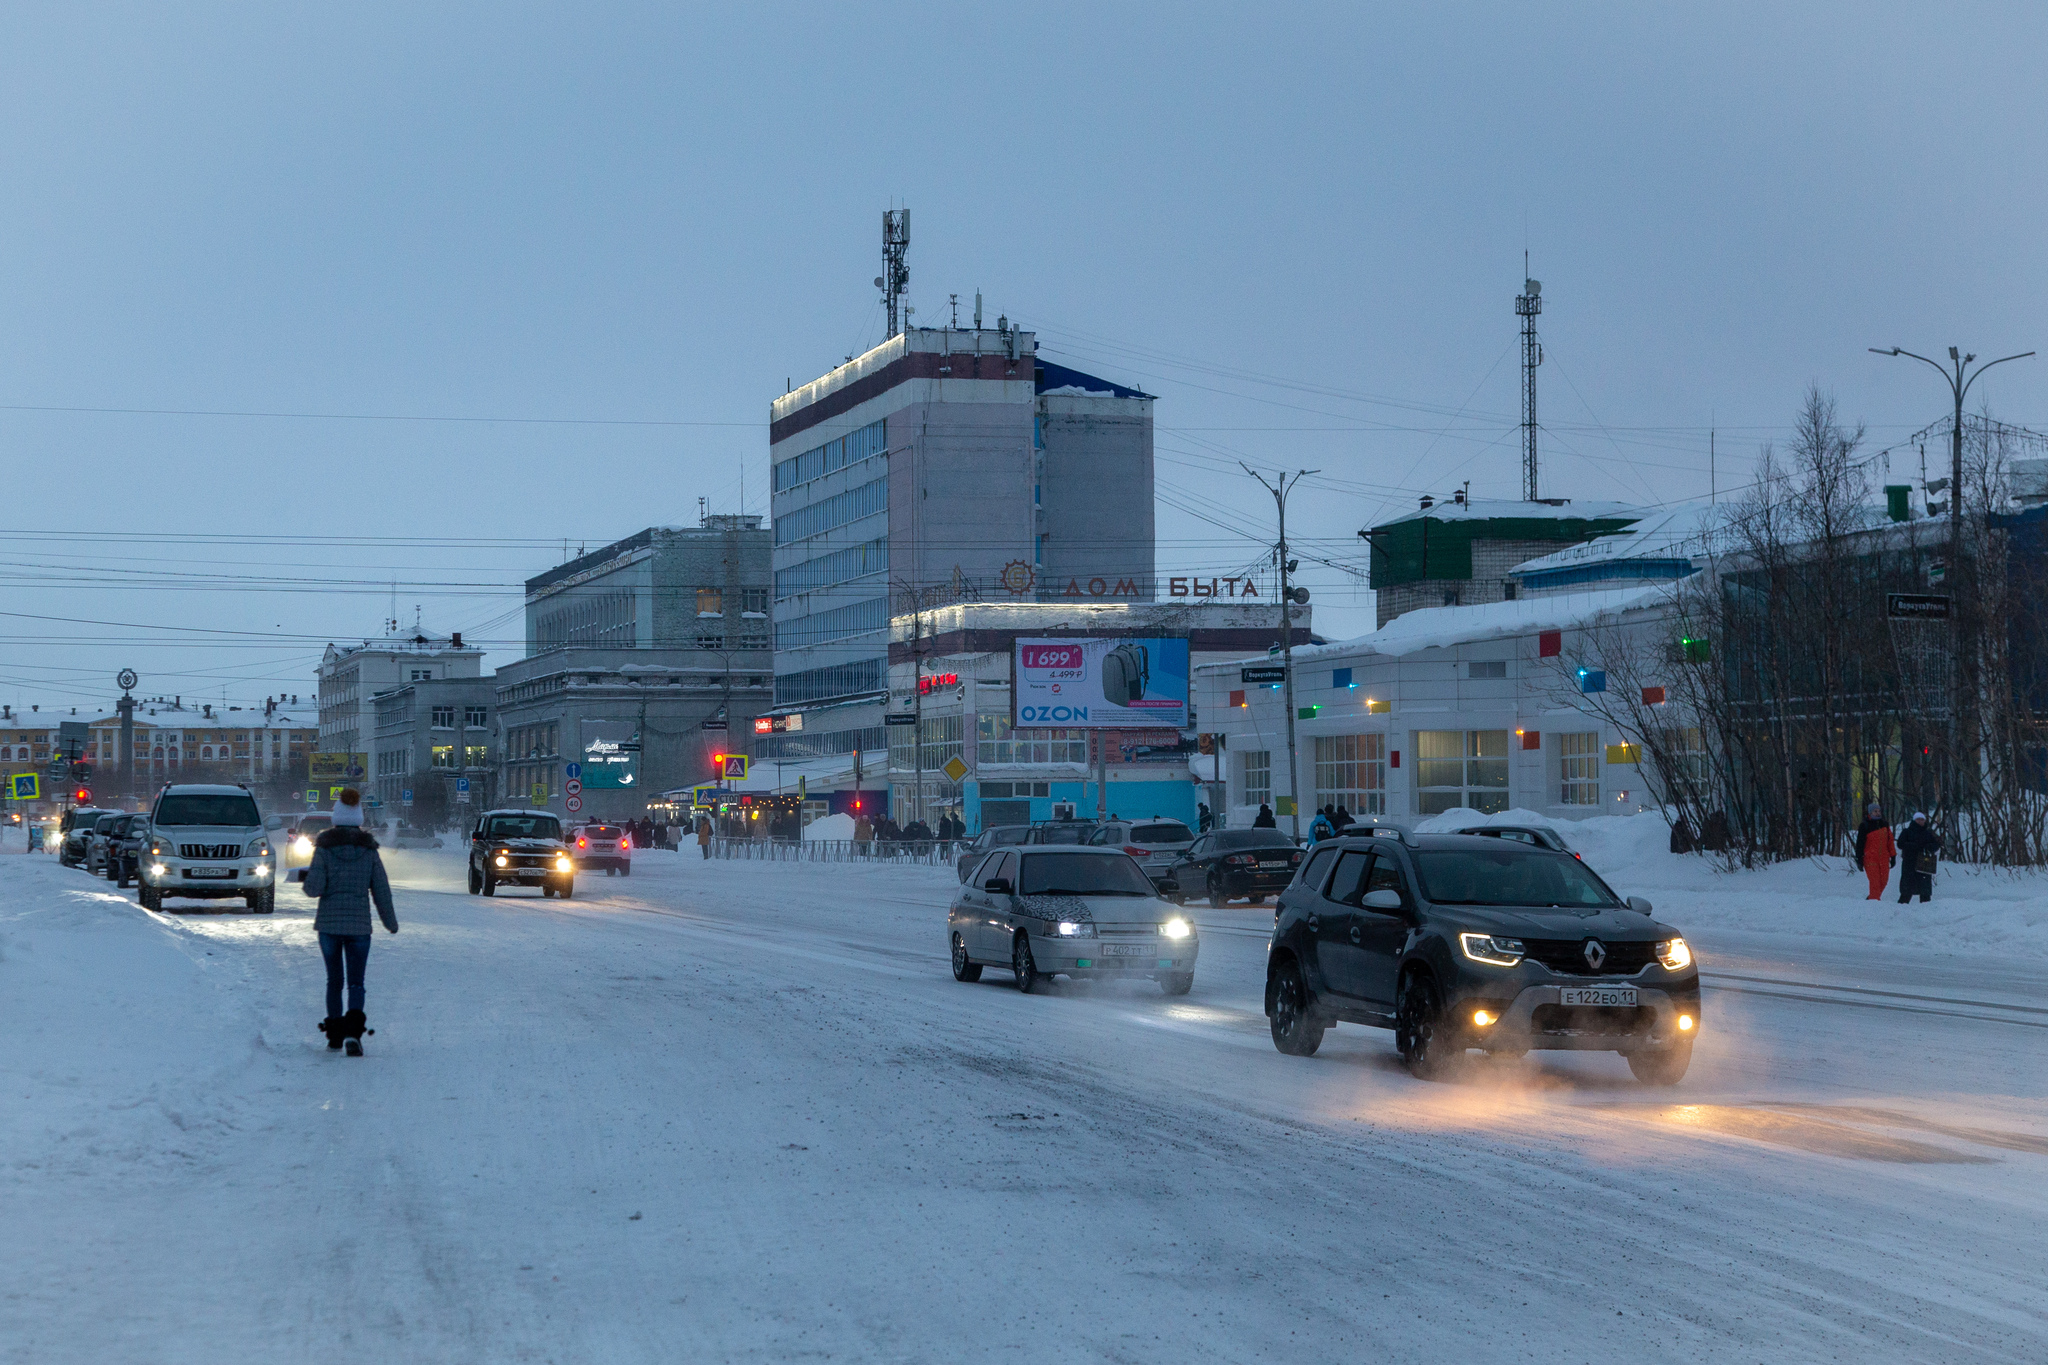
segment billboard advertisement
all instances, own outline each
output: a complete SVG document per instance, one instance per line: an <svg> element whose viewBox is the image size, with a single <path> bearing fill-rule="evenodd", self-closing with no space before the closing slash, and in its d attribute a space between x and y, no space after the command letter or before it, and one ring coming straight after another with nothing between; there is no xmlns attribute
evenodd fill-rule
<svg viewBox="0 0 2048 1365"><path fill-rule="evenodd" d="M1152 637L1084 639L1019 638L1015 641L1013 694L1017 727L1109 729L1183 729L1188 724L1190 657L1188 640Z"/></svg>
<svg viewBox="0 0 2048 1365"><path fill-rule="evenodd" d="M637 786L640 748L637 724L632 721L585 719L580 721L580 744L575 759L581 763L581 782L586 790L625 789Z"/></svg>
<svg viewBox="0 0 2048 1365"><path fill-rule="evenodd" d="M309 778L313 783L332 782L356 782L367 776L368 754L333 751L312 753L309 758Z"/></svg>

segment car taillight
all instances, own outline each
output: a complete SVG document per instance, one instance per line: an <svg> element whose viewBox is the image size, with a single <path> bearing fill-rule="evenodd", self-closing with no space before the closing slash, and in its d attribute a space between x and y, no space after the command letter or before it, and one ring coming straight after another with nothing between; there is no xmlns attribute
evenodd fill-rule
<svg viewBox="0 0 2048 1365"><path fill-rule="evenodd" d="M588 847L586 838L579 837L577 841L577 846L580 848Z"/></svg>
<svg viewBox="0 0 2048 1365"><path fill-rule="evenodd" d="M1126 854L1140 858L1149 856L1150 850L1142 847L1126 845L1123 850Z"/></svg>
<svg viewBox="0 0 2048 1365"><path fill-rule="evenodd" d="M1303 856L1302 851L1296 850L1290 856L1290 863L1299 863Z"/></svg>
<svg viewBox="0 0 2048 1365"><path fill-rule="evenodd" d="M1255 865L1257 860L1252 854L1236 854L1227 856L1223 861L1226 865L1244 866Z"/></svg>
<svg viewBox="0 0 2048 1365"><path fill-rule="evenodd" d="M630 849L631 845L629 837L621 837L619 841L618 846L621 850Z"/></svg>

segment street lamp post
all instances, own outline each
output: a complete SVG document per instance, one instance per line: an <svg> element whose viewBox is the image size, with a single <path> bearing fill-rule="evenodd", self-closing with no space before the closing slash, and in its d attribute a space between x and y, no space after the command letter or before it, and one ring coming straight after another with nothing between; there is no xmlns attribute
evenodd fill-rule
<svg viewBox="0 0 2048 1365"><path fill-rule="evenodd" d="M1273 495L1276 503L1278 523L1277 563L1279 568L1284 702L1289 776L1291 834L1298 839L1300 834L1299 795L1300 788L1296 730L1297 713L1291 659L1291 612L1294 591L1289 582L1294 565L1288 556L1285 519L1287 492L1304 477L1317 471L1296 471L1291 479L1283 473L1276 473L1275 482L1269 484L1263 477L1240 462L1242 467Z"/></svg>
<svg viewBox="0 0 2048 1365"><path fill-rule="evenodd" d="M1874 354L1915 359L1935 369L1950 387L1952 399L1951 466L1949 493L1949 572L1954 573L1958 584L1964 583L1962 502L1963 482L1963 411L1968 391L1982 374L1992 366L2035 355L2033 351L2002 357L1969 369L1976 360L1975 354L1962 354L1954 345L1948 348L1949 365L1895 346L1888 348L1867 348ZM1957 774L1964 756L1959 752L1966 659L1963 634L1965 627L1963 611L1951 611L1951 667L1956 673L1949 704L1949 772ZM1958 784L1948 795L1951 812L1959 806L1963 792Z"/></svg>

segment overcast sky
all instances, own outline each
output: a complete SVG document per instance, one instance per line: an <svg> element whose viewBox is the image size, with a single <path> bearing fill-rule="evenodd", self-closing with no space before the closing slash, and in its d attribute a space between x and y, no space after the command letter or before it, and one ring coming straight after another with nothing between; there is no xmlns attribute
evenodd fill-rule
<svg viewBox="0 0 2048 1365"><path fill-rule="evenodd" d="M1707 493L1709 426L1718 426L1719 485L1734 487L1813 381L1832 391L1880 449L1944 414L1941 380L1867 346L2019 352L2047 343L2041 6L1726 5L1685 17L1669 6L1200 6L999 6L7 6L0 16L0 427L7 474L0 700L105 706L118 667L138 668L146 691L246 701L311 688L320 643L375 634L392 609L517 651L519 581L574 552L699 510L764 512L768 400L880 339L878 218L891 203L913 209L912 302L935 323L952 291L1036 329L1049 356L1158 393L1161 569L1231 571L1256 556L1270 506L1234 463L1325 471L1289 516L1314 557L1356 565L1358 528L1470 479L1474 496L1518 497L1516 317L1524 250L1543 285L1545 494L1663 502ZM2048 431L2048 362L2000 368L1978 390L2000 417ZM1350 572L1311 562L1319 631L1369 629L1368 598Z"/></svg>

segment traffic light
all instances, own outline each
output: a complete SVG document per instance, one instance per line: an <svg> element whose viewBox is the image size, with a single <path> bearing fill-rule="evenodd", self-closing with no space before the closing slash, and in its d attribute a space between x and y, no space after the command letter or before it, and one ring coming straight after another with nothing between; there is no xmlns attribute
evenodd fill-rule
<svg viewBox="0 0 2048 1365"><path fill-rule="evenodd" d="M89 788L80 787L73 794L76 802L83 804L89 804L92 799L92 794Z"/></svg>

